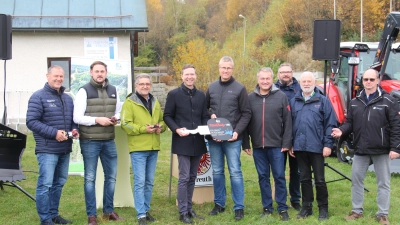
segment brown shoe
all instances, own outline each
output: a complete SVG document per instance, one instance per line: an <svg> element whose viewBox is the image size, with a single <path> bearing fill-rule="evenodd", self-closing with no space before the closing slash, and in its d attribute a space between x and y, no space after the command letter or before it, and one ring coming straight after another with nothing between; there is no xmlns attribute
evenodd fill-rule
<svg viewBox="0 0 400 225"><path fill-rule="evenodd" d="M97 225L97 220L96 216L90 216L88 219L88 225Z"/></svg>
<svg viewBox="0 0 400 225"><path fill-rule="evenodd" d="M117 221L124 220L126 219L119 217L119 215L115 212L113 212L109 214L104 214L103 218L104 217L106 219Z"/></svg>
<svg viewBox="0 0 400 225"><path fill-rule="evenodd" d="M344 219L347 221L355 220L361 218L363 216L360 212L360 214L353 212L352 213L345 217Z"/></svg>
<svg viewBox="0 0 400 225"><path fill-rule="evenodd" d="M388 219L387 216L383 215L384 216L378 216L377 219L378 220L380 224L385 225L389 225L390 224Z"/></svg>

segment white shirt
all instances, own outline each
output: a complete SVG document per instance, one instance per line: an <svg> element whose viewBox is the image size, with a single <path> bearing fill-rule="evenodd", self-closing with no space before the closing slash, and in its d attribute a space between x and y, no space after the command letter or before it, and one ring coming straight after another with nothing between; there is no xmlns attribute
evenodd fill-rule
<svg viewBox="0 0 400 225"><path fill-rule="evenodd" d="M91 126L96 124L95 120L96 118L97 117L86 116L84 115L86 110L87 104L87 94L85 89L81 88L80 88L75 97L74 106L74 117L73 119L76 124L87 126ZM118 119L120 119L120 112L122 107L122 103L120 101L118 93L117 95L117 101L116 105L115 114L114 116Z"/></svg>

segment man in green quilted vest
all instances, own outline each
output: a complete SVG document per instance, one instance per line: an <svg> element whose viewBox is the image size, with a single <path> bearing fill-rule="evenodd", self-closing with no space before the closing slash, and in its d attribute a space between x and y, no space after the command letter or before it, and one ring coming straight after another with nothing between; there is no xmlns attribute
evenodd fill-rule
<svg viewBox="0 0 400 225"><path fill-rule="evenodd" d="M88 225L97 225L95 183L98 158L100 157L104 172L103 216L107 219L112 220L122 220L114 210L114 194L117 170L117 153L116 146L114 141L115 135L114 127L118 122L120 110L122 106L115 86L109 84L107 77L107 65L100 61L94 61L90 67L90 73L91 77L90 82L81 87L78 92L75 99L74 116L74 122L78 124L81 133L80 138L80 145L84 163L84 186L86 209L88 220Z"/></svg>

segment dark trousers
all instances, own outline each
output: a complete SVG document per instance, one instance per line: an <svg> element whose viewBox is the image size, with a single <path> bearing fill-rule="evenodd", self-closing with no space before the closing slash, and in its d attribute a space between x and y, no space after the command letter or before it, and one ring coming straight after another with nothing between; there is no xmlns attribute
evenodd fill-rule
<svg viewBox="0 0 400 225"><path fill-rule="evenodd" d="M177 196L179 212L181 215L187 213L192 210L192 199L194 190L195 182L197 175L197 170L202 156L192 156L178 155L179 170L178 191Z"/></svg>
<svg viewBox="0 0 400 225"><path fill-rule="evenodd" d="M302 201L303 207L312 206L312 202L314 201L313 189L312 180L312 172L314 175L316 190L316 198L319 208L328 208L328 192L325 180L324 171L324 156L320 153L316 153L301 151L295 151L294 153L298 161L300 172L301 185L302 195Z"/></svg>
<svg viewBox="0 0 400 225"><path fill-rule="evenodd" d="M297 159L288 155L288 152L285 152L285 169L286 167L287 158L288 158L290 171L289 190L290 198L290 202L293 203L300 203L301 199L300 184L300 174Z"/></svg>

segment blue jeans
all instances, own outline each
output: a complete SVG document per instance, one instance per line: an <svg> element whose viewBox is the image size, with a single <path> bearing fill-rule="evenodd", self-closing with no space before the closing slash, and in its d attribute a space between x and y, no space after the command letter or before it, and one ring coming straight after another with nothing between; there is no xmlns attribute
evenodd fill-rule
<svg viewBox="0 0 400 225"><path fill-rule="evenodd" d="M281 150L281 148L273 147L269 147L265 148L253 148L253 154L254 160L258 175L263 207L273 212L274 209L272 203L272 194L270 180L270 170L272 170L272 174L274 178L275 184L275 200L278 205L278 212L289 209L286 203L287 196L284 161L285 159L284 154Z"/></svg>
<svg viewBox="0 0 400 225"><path fill-rule="evenodd" d="M134 179L134 188L133 188L135 208L137 211L137 218L146 217L146 212L150 210L150 204L152 197L152 192L154 184L154 179L157 161L158 155L158 151L152 150L147 151L139 151L130 153L131 158L131 162Z"/></svg>
<svg viewBox="0 0 400 225"><path fill-rule="evenodd" d="M70 154L65 154L61 155L57 154L39 153L36 155L37 159L39 168L39 175L37 183L36 194L36 205L38 214L42 223L47 222L51 222L51 219L58 215L58 209L62 191L62 189L68 177L68 173Z"/></svg>
<svg viewBox="0 0 400 225"><path fill-rule="evenodd" d="M96 199L95 184L98 159L100 157L104 173L104 182L103 205L103 214L111 214L114 210L114 204L113 206L117 169L117 151L114 140L80 140L81 154L82 152L84 163L84 187L86 208L87 216L96 216Z"/></svg>
<svg viewBox="0 0 400 225"><path fill-rule="evenodd" d="M243 209L244 207L244 184L243 177L241 169L241 163L240 159L241 149L242 140L238 140L233 142L216 142L210 139L209 144L209 148L212 166L213 170L214 200L215 204L225 208L226 198L226 189L224 169L225 163L225 156L226 158L230 175L231 185L232 198L234 202L234 210Z"/></svg>

